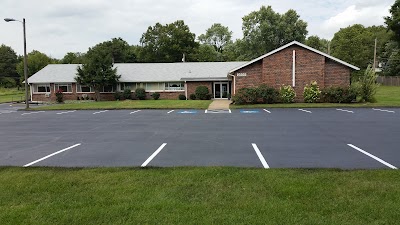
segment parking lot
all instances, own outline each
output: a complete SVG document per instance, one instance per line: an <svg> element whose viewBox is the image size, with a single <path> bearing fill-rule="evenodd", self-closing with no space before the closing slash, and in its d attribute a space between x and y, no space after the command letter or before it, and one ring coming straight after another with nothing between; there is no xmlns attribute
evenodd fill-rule
<svg viewBox="0 0 400 225"><path fill-rule="evenodd" d="M400 109L341 108L315 109L258 109L236 110L119 110L17 111L18 107L2 104L0 108L0 166L14 166L111 167L132 166L141 167L200 166L225 166L271 168L322 168L367 169L379 168L396 169L400 166Z"/></svg>

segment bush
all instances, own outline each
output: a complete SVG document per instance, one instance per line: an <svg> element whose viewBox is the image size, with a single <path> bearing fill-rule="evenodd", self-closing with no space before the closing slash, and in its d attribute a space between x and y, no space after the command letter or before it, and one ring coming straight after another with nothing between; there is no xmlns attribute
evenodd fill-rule
<svg viewBox="0 0 400 225"><path fill-rule="evenodd" d="M280 89L280 98L283 103L293 103L296 96L296 94L293 88L289 85L285 86L282 86Z"/></svg>
<svg viewBox="0 0 400 225"><path fill-rule="evenodd" d="M357 87L353 85L349 87L329 87L321 90L321 99L323 102L332 103L350 103L357 98Z"/></svg>
<svg viewBox="0 0 400 225"><path fill-rule="evenodd" d="M155 92L150 96L152 96L154 100L158 100L160 96L160 93L156 92Z"/></svg>
<svg viewBox="0 0 400 225"><path fill-rule="evenodd" d="M91 96L90 100L94 100L93 96L92 98Z"/></svg>
<svg viewBox="0 0 400 225"><path fill-rule="evenodd" d="M86 96L85 100L89 100L89 96Z"/></svg>
<svg viewBox="0 0 400 225"><path fill-rule="evenodd" d="M122 94L123 98L126 99L131 99L132 98L131 94L131 90L129 89L125 89Z"/></svg>
<svg viewBox="0 0 400 225"><path fill-rule="evenodd" d="M0 87L8 88L12 88L17 86L17 84L15 80L15 79L8 77L4 77L0 78Z"/></svg>
<svg viewBox="0 0 400 225"><path fill-rule="evenodd" d="M196 99L202 100L206 100L211 99L211 96L209 95L209 91L208 87L204 86L198 86L195 91ZM186 97L185 98L186 100Z"/></svg>
<svg viewBox="0 0 400 225"><path fill-rule="evenodd" d="M256 88L242 88L240 89L239 89L236 95L232 97L232 101L236 104L253 104L257 103L258 98L258 89Z"/></svg>
<svg viewBox="0 0 400 225"><path fill-rule="evenodd" d="M78 102L80 99L80 97L78 95L77 98Z"/></svg>
<svg viewBox="0 0 400 225"><path fill-rule="evenodd" d="M81 100L85 100L85 98L83 97L81 97Z"/></svg>
<svg viewBox="0 0 400 225"><path fill-rule="evenodd" d="M146 97L146 93L144 88L137 88L135 91L136 98L140 100L145 100Z"/></svg>
<svg viewBox="0 0 400 225"><path fill-rule="evenodd" d="M279 101L279 91L273 88L263 84L258 87L258 98L260 98L262 99L262 103L270 104L275 103Z"/></svg>
<svg viewBox="0 0 400 225"><path fill-rule="evenodd" d="M56 100L59 104L60 103L64 102L63 96L63 92L60 88L55 94L56 94Z"/></svg>
<svg viewBox="0 0 400 225"><path fill-rule="evenodd" d="M232 101L234 104L241 105L246 104L246 100L244 98L242 94L237 93L237 95L236 93L233 97L232 95Z"/></svg>
<svg viewBox="0 0 400 225"><path fill-rule="evenodd" d="M196 100L196 95L194 94L190 94L189 99L194 100Z"/></svg>
<svg viewBox="0 0 400 225"><path fill-rule="evenodd" d="M376 83L377 77L377 76L375 72L373 67L372 69L369 65L364 74L364 75L359 78L360 89L359 92L361 99L361 101L371 102L375 102L374 96L376 93L376 91L379 86L380 85Z"/></svg>
<svg viewBox="0 0 400 225"><path fill-rule="evenodd" d="M321 90L320 92L319 86L318 86L316 81L312 81L309 87L307 84L304 88L303 96L304 100L304 102L309 103L316 103L320 98Z"/></svg>
<svg viewBox="0 0 400 225"><path fill-rule="evenodd" d="M118 91L117 90L114 94L115 101L116 100L121 100L122 98L122 93Z"/></svg>
<svg viewBox="0 0 400 225"><path fill-rule="evenodd" d="M178 98L180 99L178 100L186 100L186 96L182 94L180 94Z"/></svg>

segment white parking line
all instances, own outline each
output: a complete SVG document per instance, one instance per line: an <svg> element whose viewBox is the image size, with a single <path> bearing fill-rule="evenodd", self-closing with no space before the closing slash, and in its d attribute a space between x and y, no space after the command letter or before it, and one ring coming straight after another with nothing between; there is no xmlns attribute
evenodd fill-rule
<svg viewBox="0 0 400 225"><path fill-rule="evenodd" d="M205 113L209 112L207 111L209 110L205 110Z"/></svg>
<svg viewBox="0 0 400 225"><path fill-rule="evenodd" d="M395 111L386 110L378 109L373 108L372 110L384 112L395 113Z"/></svg>
<svg viewBox="0 0 400 225"><path fill-rule="evenodd" d="M140 110L137 110L135 111L129 113L132 114L142 111Z"/></svg>
<svg viewBox="0 0 400 225"><path fill-rule="evenodd" d="M353 111L340 109L336 109L337 111L341 111L345 112L354 113Z"/></svg>
<svg viewBox="0 0 400 225"><path fill-rule="evenodd" d="M377 157L357 147L351 144L348 144L348 146L368 156L376 160L389 167L393 169L398 169L398 168Z"/></svg>
<svg viewBox="0 0 400 225"><path fill-rule="evenodd" d="M61 150L46 156L37 160L27 164L22 167L28 167L34 164L44 160L55 155L71 149L80 145L82 144L79 143Z"/></svg>
<svg viewBox="0 0 400 225"><path fill-rule="evenodd" d="M37 111L39 112L36 112L24 113L20 115L24 115L35 114L44 112L46 111Z"/></svg>
<svg viewBox="0 0 400 225"><path fill-rule="evenodd" d="M175 111L176 110L172 110L168 112L166 113L169 114Z"/></svg>
<svg viewBox="0 0 400 225"><path fill-rule="evenodd" d="M97 114L105 112L109 111L108 110L104 110L104 111L95 112L92 114Z"/></svg>
<svg viewBox="0 0 400 225"><path fill-rule="evenodd" d="M266 109L263 109L264 111L270 114L271 112Z"/></svg>
<svg viewBox="0 0 400 225"><path fill-rule="evenodd" d="M58 115L71 113L74 112L76 112L76 110L72 110L74 111L69 111L57 113Z"/></svg>
<svg viewBox="0 0 400 225"><path fill-rule="evenodd" d="M167 145L167 143L163 143L148 159L140 166L142 167L146 167L149 162Z"/></svg>
<svg viewBox="0 0 400 225"><path fill-rule="evenodd" d="M252 143L252 145L254 149L262 164L265 169L269 169L270 168L268 164L262 154L258 148L256 144Z"/></svg>
<svg viewBox="0 0 400 225"><path fill-rule="evenodd" d="M309 113L313 113L310 111L302 109L298 109L298 110Z"/></svg>

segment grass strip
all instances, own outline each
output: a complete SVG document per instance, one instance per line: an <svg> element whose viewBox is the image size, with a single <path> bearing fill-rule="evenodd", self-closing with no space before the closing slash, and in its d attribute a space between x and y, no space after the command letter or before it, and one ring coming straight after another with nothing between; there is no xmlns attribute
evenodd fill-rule
<svg viewBox="0 0 400 225"><path fill-rule="evenodd" d="M371 170L349 171L322 169L272 169L212 168L113 168L77 169L53 168L28 168L2 167L0 171L0 220L4 224L182 224L366 224L397 224L399 220L398 207L400 203L400 172L393 170Z"/></svg>

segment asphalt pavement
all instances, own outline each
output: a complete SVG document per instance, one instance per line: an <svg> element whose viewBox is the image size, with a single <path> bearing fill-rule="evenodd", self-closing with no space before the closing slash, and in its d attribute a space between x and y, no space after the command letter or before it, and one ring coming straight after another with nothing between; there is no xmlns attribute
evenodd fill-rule
<svg viewBox="0 0 400 225"><path fill-rule="evenodd" d="M0 107L0 166L46 166L69 167L159 167L186 166L223 166L267 168L330 168L353 169L372 169L379 168L394 169L400 167L400 109L373 109L367 108L345 109L259 109L208 111L202 110L114 110L16 111L22 106L11 106L3 103Z"/></svg>

